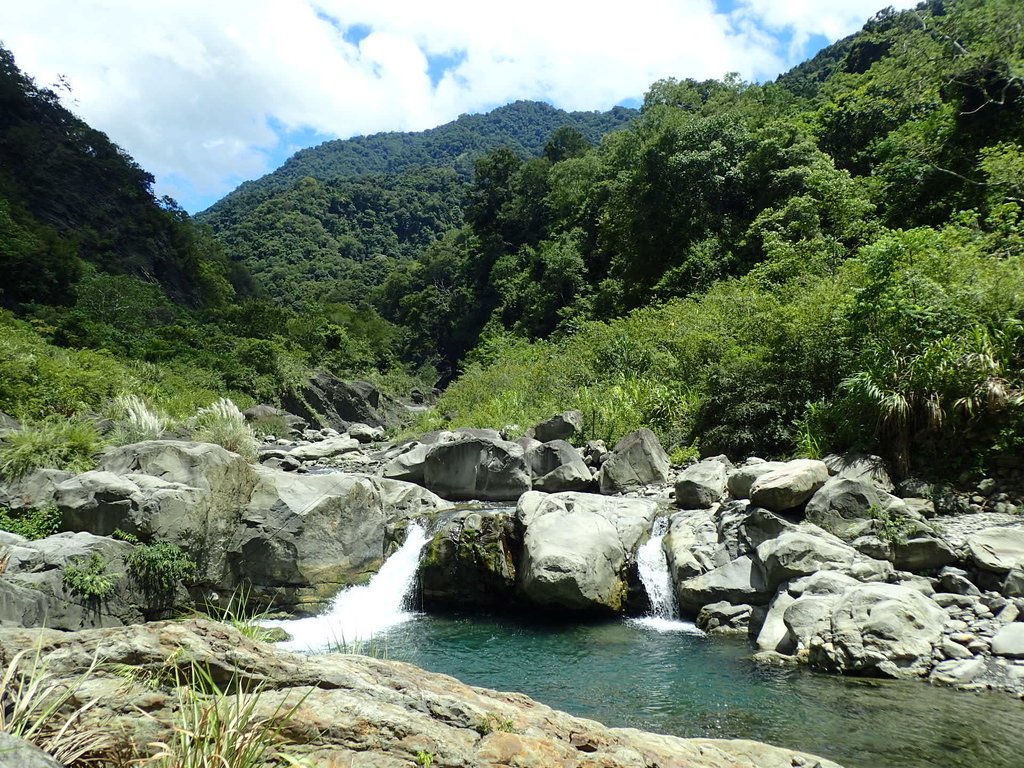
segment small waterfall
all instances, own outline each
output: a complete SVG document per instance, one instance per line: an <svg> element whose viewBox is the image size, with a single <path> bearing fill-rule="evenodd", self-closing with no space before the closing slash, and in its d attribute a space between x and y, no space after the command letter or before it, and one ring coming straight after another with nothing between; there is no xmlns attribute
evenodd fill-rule
<svg viewBox="0 0 1024 768"><path fill-rule="evenodd" d="M414 584L421 551L428 539L425 530L418 524L409 524L405 542L383 565L366 585L349 587L338 594L327 611L319 616L290 620L263 622L267 626L282 627L293 639L280 644L283 648L296 651L311 651L366 642L382 631L407 621L415 615L405 609L406 598Z"/></svg>
<svg viewBox="0 0 1024 768"><path fill-rule="evenodd" d="M663 540L668 529L669 521L667 517L656 518L652 529L650 539L637 550L637 563L639 575L651 605L650 611L647 616L634 620L638 623L658 631L671 631L704 634L692 623L679 620L675 594L669 571L667 558L662 546Z"/></svg>

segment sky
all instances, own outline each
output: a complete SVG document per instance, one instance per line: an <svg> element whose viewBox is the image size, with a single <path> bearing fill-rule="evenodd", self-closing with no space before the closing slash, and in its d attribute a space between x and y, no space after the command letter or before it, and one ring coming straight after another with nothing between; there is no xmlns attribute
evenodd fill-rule
<svg viewBox="0 0 1024 768"><path fill-rule="evenodd" d="M539 99L568 110L606 110L617 104L636 106L651 83L661 78L717 78L736 71L747 81L768 81L835 40L856 31L885 4L901 8L916 4L905 0L641 0L599 3L591 0L265 0L5 0L0 3L0 43L13 52L19 67L43 86L59 85L64 105L115 141L156 177L155 193L174 197L191 213L204 209L243 182L273 170L298 149L332 139L379 132L421 130L519 99Z"/></svg>

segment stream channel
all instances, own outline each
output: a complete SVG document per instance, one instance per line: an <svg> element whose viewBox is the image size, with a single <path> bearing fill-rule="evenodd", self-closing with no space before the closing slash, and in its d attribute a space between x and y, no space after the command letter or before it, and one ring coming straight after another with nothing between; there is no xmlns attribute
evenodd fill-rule
<svg viewBox="0 0 1024 768"><path fill-rule="evenodd" d="M687 737L746 738L808 751L834 760L849 768L1021 768L1024 764L1024 703L1006 694L960 692L911 681L879 681L818 674L802 669L762 666L750 660L754 647L747 641L707 637L692 624L672 618L671 589L655 598L668 574L659 573L660 532L656 527L647 549L638 553L638 562L647 561L645 582L656 606L651 617L582 624L543 624L505 617L468 616L440 617L415 611L415 572L426 534L412 525L405 545L392 556L368 585L342 591L324 616L267 623L285 628L293 639L284 646L311 654L337 648L340 642L381 657L403 661L483 687L524 693L550 706L613 726L624 726Z"/></svg>

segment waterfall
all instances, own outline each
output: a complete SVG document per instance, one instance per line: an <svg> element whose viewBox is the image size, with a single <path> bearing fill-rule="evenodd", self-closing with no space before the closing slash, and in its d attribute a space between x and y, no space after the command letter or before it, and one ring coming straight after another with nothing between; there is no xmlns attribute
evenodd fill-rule
<svg viewBox="0 0 1024 768"><path fill-rule="evenodd" d="M669 521L667 517L662 517L655 520L649 540L637 550L637 563L639 575L651 605L649 615L633 621L659 631L671 631L704 634L692 623L679 620L674 590L669 571L667 558L662 546L664 537L667 532Z"/></svg>
<svg viewBox="0 0 1024 768"><path fill-rule="evenodd" d="M293 620L267 621L263 625L281 627L291 636L291 640L281 643L281 647L297 651L312 651L363 643L389 628L408 621L414 614L404 609L406 598L414 583L421 551L427 540L426 531L418 524L410 524L403 544L365 585L349 587L338 594L327 611L318 616Z"/></svg>

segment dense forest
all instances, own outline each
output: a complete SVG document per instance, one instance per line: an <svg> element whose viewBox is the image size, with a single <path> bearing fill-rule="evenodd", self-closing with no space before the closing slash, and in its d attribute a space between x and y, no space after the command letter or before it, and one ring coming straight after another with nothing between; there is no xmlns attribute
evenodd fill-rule
<svg viewBox="0 0 1024 768"><path fill-rule="evenodd" d="M452 383L422 425L524 426L566 407L584 411L588 436L612 440L641 425L652 426L679 461L698 454L818 455L831 450L866 449L888 455L901 471L945 475L980 469L1024 451L1024 230L1024 7L1013 0L931 0L907 12L881 11L860 30L770 83L665 79L650 86L640 111L570 114L525 101L418 134L384 134L305 149L272 175L244 185L194 221L151 192L152 179L115 146L66 111L52 92L36 87L3 51L0 121L0 257L4 264L0 410L31 417L98 409L120 389L135 387L171 409L220 394L275 402L316 366L347 375L387 376L393 385Z"/></svg>

